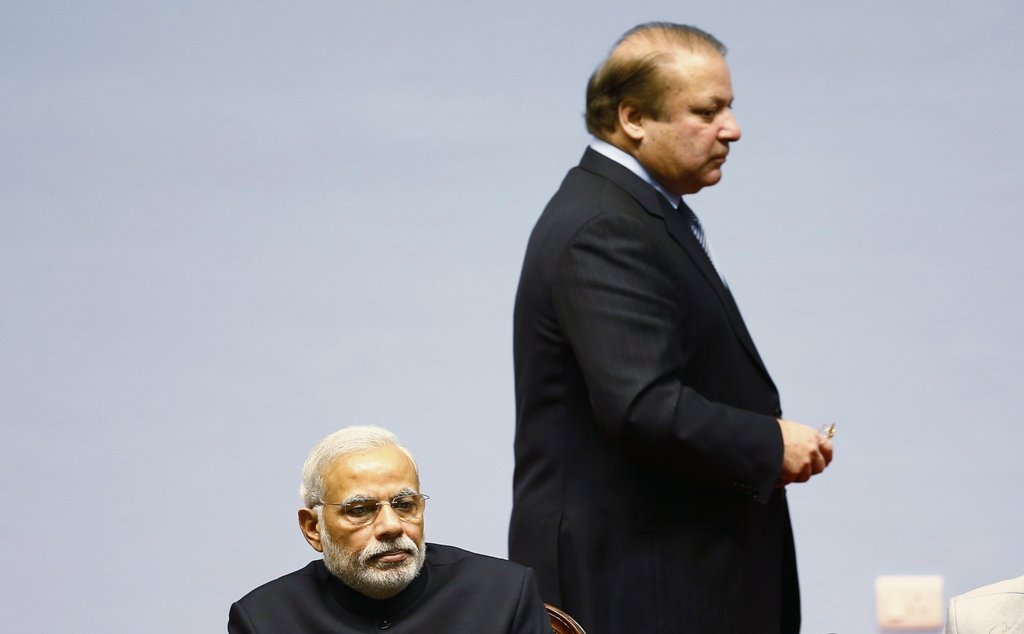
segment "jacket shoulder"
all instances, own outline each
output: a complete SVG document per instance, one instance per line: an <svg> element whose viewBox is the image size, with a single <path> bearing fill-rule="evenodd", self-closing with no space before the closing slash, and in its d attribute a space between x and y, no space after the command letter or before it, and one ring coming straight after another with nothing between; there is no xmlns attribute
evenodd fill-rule
<svg viewBox="0 0 1024 634"><path fill-rule="evenodd" d="M427 560L430 564L432 571L450 569L457 570L461 573L468 572L492 573L516 577L524 576L528 569L524 566L504 559L476 553L452 546L427 543Z"/></svg>
<svg viewBox="0 0 1024 634"><path fill-rule="evenodd" d="M967 599L1002 594L1024 594L1024 576L1013 579L1010 579L983 586L972 590L957 596L956 599Z"/></svg>
<svg viewBox="0 0 1024 634"><path fill-rule="evenodd" d="M314 560L302 568L261 585L249 592L238 601L243 604L262 603L275 598L293 595L308 596L313 588L321 586L325 581L326 568L321 560Z"/></svg>

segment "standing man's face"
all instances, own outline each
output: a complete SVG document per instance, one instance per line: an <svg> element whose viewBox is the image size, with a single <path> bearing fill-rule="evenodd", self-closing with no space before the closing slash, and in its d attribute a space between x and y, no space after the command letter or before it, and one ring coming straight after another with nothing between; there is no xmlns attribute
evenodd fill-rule
<svg viewBox="0 0 1024 634"><path fill-rule="evenodd" d="M317 513L310 509L301 509L299 515L300 525L307 540L316 550L323 552L326 566L347 585L372 598L387 598L403 590L417 575L424 560L423 518L413 521L401 520L389 504L381 505L374 520L364 525L353 525L335 505L320 506ZM419 493L419 483L413 462L397 447L387 446L339 458L323 474L324 502L335 503L372 500L389 501L398 496Z"/></svg>
<svg viewBox="0 0 1024 634"><path fill-rule="evenodd" d="M624 126L628 135L639 141L635 156L648 172L666 189L678 195L691 194L719 182L730 143L739 140L741 133L739 126L731 111L733 96L730 74L724 58L714 53L687 53L679 55L678 61L664 71L670 85L664 103L662 120L655 120L648 115L634 111Z"/></svg>

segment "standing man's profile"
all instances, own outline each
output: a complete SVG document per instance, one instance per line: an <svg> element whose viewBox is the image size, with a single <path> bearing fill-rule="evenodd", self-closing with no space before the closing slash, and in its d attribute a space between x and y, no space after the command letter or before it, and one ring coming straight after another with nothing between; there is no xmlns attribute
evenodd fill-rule
<svg viewBox="0 0 1024 634"><path fill-rule="evenodd" d="M701 224L682 197L718 183L732 146L742 135L732 111L733 90L723 44L700 28L668 23L649 23L626 32L592 76L587 87L586 124L595 139L547 205L531 235L515 300L514 343L517 412L514 493L509 542L509 557L536 570L543 599L568 610L590 634L655 633L774 634L799 632L800 612L795 554L785 486L822 472L832 459L832 441L808 426L783 419L778 392L746 328L732 294L714 266Z"/></svg>

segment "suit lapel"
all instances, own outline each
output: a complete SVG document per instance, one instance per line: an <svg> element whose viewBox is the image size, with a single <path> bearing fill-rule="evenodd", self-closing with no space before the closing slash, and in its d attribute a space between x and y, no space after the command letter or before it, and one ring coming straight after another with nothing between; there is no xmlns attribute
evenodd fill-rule
<svg viewBox="0 0 1024 634"><path fill-rule="evenodd" d="M734 332L754 362L771 381L770 376L747 329L733 297L704 250L686 223L680 210L674 209L664 197L647 183L623 166L588 147L580 163L580 167L609 179L628 193L650 214L662 220L668 233L686 254L717 295L727 315Z"/></svg>

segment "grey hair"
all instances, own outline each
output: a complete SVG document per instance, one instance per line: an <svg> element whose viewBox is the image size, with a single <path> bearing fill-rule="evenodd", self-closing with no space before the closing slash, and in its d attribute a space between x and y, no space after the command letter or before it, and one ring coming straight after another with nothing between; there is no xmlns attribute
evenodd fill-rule
<svg viewBox="0 0 1024 634"><path fill-rule="evenodd" d="M585 122L589 132L605 140L615 131L618 120L618 109L621 103L630 102L658 120L665 119L664 104L667 92L672 85L665 80L663 67L675 59L673 51L683 50L698 53L713 52L725 58L726 46L712 35L694 26L663 22L648 22L630 29L618 41L607 58L592 75L587 85Z"/></svg>
<svg viewBox="0 0 1024 634"><path fill-rule="evenodd" d="M312 508L323 501L323 473L338 459L352 454L364 452L383 447L393 446L399 449L409 458L418 478L418 468L414 459L409 450L400 445L395 434L388 430L378 426L350 426L330 434L318 442L311 450L303 466L302 473L302 482L298 491L307 508Z"/></svg>

